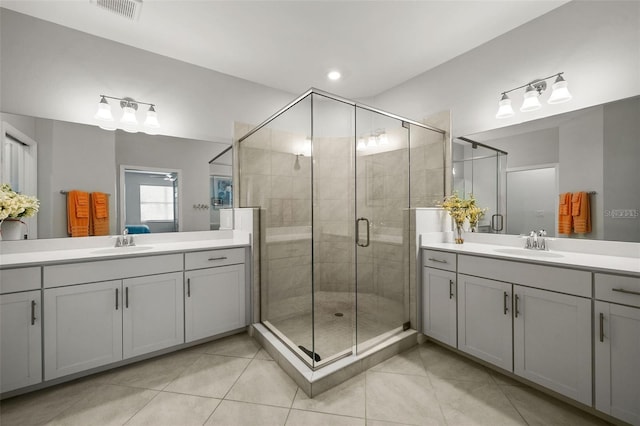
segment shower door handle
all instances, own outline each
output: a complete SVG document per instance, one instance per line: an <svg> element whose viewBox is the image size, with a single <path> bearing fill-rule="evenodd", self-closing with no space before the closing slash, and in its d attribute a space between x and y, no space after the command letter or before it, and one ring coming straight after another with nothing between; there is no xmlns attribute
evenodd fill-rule
<svg viewBox="0 0 640 426"><path fill-rule="evenodd" d="M356 244L361 247L368 247L370 244L370 223L368 219L363 217L356 219ZM365 221L366 223L366 242L367 243L363 244L360 242L360 230L359 226L361 221Z"/></svg>

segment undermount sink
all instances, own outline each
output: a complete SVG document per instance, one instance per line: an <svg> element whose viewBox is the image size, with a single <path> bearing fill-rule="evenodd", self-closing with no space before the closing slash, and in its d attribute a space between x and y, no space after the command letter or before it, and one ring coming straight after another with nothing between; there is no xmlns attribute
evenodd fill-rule
<svg viewBox="0 0 640 426"><path fill-rule="evenodd" d="M91 253L96 254L121 254L134 253L149 250L153 248L152 246L126 246L124 247L115 247L99 249L91 251Z"/></svg>
<svg viewBox="0 0 640 426"><path fill-rule="evenodd" d="M560 258L564 257L563 255L558 253L540 250L534 250L515 248L505 248L503 249L494 249L494 251L499 253L517 255L521 256L536 257L556 258Z"/></svg>

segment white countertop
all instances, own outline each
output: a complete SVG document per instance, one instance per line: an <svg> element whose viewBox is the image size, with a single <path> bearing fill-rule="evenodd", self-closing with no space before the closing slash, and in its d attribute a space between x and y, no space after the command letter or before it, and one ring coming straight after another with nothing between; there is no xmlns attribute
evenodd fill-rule
<svg viewBox="0 0 640 426"><path fill-rule="evenodd" d="M421 248L439 250L463 254L480 256L506 260L515 260L546 265L585 269L590 271L619 273L640 276L640 259L636 257L628 257L554 250L546 252L539 252L518 247L470 242L459 244L444 242L426 242L421 244Z"/></svg>
<svg viewBox="0 0 640 426"><path fill-rule="evenodd" d="M246 247L250 245L249 234L243 234L235 233L227 238L205 239L182 241L154 242L148 243L140 242L134 247L113 248L113 245L97 247L62 249L9 253L0 253L0 268L10 267L36 266L41 265L112 259L175 253L211 249L219 249L239 247Z"/></svg>

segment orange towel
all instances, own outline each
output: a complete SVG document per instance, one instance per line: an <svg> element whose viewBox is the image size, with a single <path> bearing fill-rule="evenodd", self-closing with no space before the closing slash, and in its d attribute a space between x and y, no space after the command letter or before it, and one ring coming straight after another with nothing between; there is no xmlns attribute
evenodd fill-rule
<svg viewBox="0 0 640 426"><path fill-rule="evenodd" d="M73 237L88 236L89 234L89 194L86 192L74 190L67 193L67 208L68 230L68 234Z"/></svg>
<svg viewBox="0 0 640 426"><path fill-rule="evenodd" d="M568 235L571 234L573 220L572 216L571 205L572 196L571 193L564 193L560 195L559 201L558 224L558 234L564 234Z"/></svg>
<svg viewBox="0 0 640 426"><path fill-rule="evenodd" d="M91 195L91 211L90 234L96 236L109 235L109 218L108 195L100 192L93 192Z"/></svg>
<svg viewBox="0 0 640 426"><path fill-rule="evenodd" d="M590 202L589 194L586 192L577 192L572 195L572 206L573 228L575 233L584 234L592 231L591 221Z"/></svg>

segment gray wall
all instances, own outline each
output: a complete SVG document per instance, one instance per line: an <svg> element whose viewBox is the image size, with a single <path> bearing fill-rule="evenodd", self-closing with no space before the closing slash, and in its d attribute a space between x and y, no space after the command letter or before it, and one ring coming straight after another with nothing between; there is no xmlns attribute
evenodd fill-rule
<svg viewBox="0 0 640 426"><path fill-rule="evenodd" d="M614 218L605 214L611 210L618 209L635 210L636 214L640 211L640 98L636 98L604 106L604 137L605 141L604 158L604 233L607 240L640 242L640 218L636 216L621 218Z"/></svg>
<svg viewBox="0 0 640 426"><path fill-rule="evenodd" d="M156 104L161 127L160 133L173 136L232 143L234 119L257 124L292 100L295 95L97 37L5 9L0 9L0 74L2 78L0 82L0 111L31 116L95 125L94 117L100 94L122 97L126 96Z"/></svg>
<svg viewBox="0 0 640 426"><path fill-rule="evenodd" d="M572 1L542 16L387 91L376 96L371 102L378 107L405 116L420 119L448 107L452 110L453 136L460 136L523 122L621 99L640 94L640 39L638 31L640 24L640 1ZM515 114L512 118L499 120L495 118L501 92L517 87L537 78L545 77L563 71L574 98L570 102L553 105L546 104L550 91L544 94L543 107L537 111L522 113L518 111L523 91L514 92L512 96Z"/></svg>

